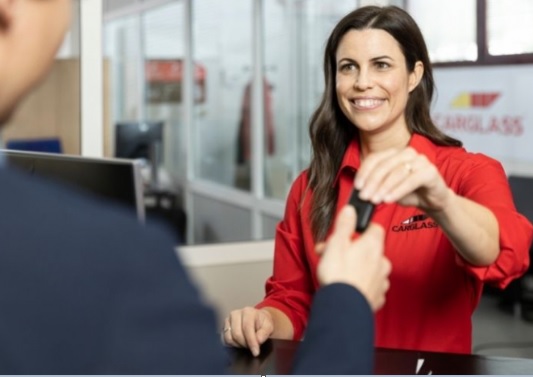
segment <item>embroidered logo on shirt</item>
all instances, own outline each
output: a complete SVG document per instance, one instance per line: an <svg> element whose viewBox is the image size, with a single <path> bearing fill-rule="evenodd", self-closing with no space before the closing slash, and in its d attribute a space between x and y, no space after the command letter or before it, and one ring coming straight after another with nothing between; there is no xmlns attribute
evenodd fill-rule
<svg viewBox="0 0 533 377"><path fill-rule="evenodd" d="M416 215L409 218L403 221L402 221L400 225L393 225L391 230L395 232L400 232L417 230L429 228L434 228L438 227L438 224L432 220L425 214L419 214L421 215Z"/></svg>

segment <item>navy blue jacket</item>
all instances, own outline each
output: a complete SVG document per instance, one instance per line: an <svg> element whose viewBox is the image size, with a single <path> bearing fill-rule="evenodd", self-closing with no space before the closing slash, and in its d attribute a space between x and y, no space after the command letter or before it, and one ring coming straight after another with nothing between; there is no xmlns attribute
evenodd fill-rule
<svg viewBox="0 0 533 377"><path fill-rule="evenodd" d="M200 293L193 285L174 251L174 236L162 226L143 226L127 211L119 206L75 192L56 184L2 167L0 177L0 374L222 374L228 369L229 357L218 337L214 312L202 302ZM320 291L317 295L306 339L297 356L295 373L372 373L372 315L364 298L353 288L337 283Z"/></svg>

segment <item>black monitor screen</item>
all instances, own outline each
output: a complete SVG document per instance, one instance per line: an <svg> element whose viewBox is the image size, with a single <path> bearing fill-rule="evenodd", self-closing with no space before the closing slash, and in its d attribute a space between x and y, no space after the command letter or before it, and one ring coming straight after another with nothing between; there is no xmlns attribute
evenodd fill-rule
<svg viewBox="0 0 533 377"><path fill-rule="evenodd" d="M514 202L516 207L518 211L531 221L533 221L533 177L517 176L509 176L509 182L513 196Z"/></svg>
<svg viewBox="0 0 533 377"><path fill-rule="evenodd" d="M65 184L77 187L101 197L117 201L133 209L140 220L144 222L144 209L142 180L139 161L130 160L99 158L91 158L59 154L54 154L5 150L0 150L5 157L7 164L34 174L60 181Z"/></svg>
<svg viewBox="0 0 533 377"><path fill-rule="evenodd" d="M151 148L157 145L157 148L161 148L163 136L163 122L121 122L116 124L115 133L115 157L133 159L140 158L152 160L150 154Z"/></svg>

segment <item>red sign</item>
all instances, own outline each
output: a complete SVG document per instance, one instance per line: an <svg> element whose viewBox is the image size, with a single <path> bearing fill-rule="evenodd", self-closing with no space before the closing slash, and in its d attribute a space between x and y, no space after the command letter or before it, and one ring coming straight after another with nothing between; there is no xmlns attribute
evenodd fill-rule
<svg viewBox="0 0 533 377"><path fill-rule="evenodd" d="M496 92L478 92L474 93L464 92L458 95L452 100L451 107L454 108L485 108L489 107L500 97L500 93Z"/></svg>
<svg viewBox="0 0 533 377"><path fill-rule="evenodd" d="M180 103L182 97L181 93L182 89L181 86L183 75L183 61L179 59L174 60L147 60L145 63L145 74L148 85L148 98L150 103ZM205 88L206 68L199 64L194 64L195 101L197 103L205 101Z"/></svg>
<svg viewBox="0 0 533 377"><path fill-rule="evenodd" d="M183 71L183 60L149 60L145 62L145 74L148 82L178 82L182 81ZM206 76L206 71L204 67L198 64L194 64L194 77L195 81L204 81Z"/></svg>

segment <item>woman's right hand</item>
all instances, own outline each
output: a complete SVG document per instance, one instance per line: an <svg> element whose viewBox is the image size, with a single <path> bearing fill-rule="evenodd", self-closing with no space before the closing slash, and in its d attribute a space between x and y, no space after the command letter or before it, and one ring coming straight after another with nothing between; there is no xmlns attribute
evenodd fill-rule
<svg viewBox="0 0 533 377"><path fill-rule="evenodd" d="M251 307L246 307L242 309L232 311L229 316L225 320L222 338L226 345L236 347L249 348L254 356L258 356L260 352L260 345L266 341L274 331L274 322L271 314L265 309L258 309Z"/></svg>

